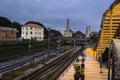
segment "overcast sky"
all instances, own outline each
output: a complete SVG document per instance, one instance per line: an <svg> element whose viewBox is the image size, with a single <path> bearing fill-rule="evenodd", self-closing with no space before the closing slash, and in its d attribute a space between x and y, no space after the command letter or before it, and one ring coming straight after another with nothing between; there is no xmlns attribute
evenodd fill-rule
<svg viewBox="0 0 120 80"><path fill-rule="evenodd" d="M74 32L80 30L78 31L83 31L81 32L85 33L86 26L90 25L92 29L92 31L99 31L101 22L102 16L106 9L108 9L108 8L114 0L0 0L0 16L3 16L8 18L12 21L16 21L22 24L26 23L28 21L36 21L42 23L47 27L52 27L57 30L61 31L61 33L63 33L65 29L66 25L66 21L68 17L70 21L70 27Z"/></svg>

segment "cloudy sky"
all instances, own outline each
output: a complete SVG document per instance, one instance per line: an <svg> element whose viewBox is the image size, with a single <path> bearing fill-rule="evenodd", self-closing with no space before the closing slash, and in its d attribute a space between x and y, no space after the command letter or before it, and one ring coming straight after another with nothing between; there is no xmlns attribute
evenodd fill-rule
<svg viewBox="0 0 120 80"><path fill-rule="evenodd" d="M108 9L108 8L114 0L0 0L0 16L3 16L8 18L12 21L16 21L22 24L26 23L28 21L37 21L42 23L47 27L52 27L57 30L61 31L61 33L63 33L65 29L66 25L66 19L69 18L70 22L70 27L73 31L77 31L79 30L85 33L86 26L90 25L92 29L92 31L99 31L100 27L101 20L102 16L106 9Z"/></svg>

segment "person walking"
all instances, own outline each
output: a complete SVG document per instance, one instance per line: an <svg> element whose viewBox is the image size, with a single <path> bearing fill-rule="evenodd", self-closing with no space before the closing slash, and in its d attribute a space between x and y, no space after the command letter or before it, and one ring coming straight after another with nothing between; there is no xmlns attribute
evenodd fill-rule
<svg viewBox="0 0 120 80"><path fill-rule="evenodd" d="M74 66L74 70L77 71L79 68L80 64L78 59L77 59L73 66Z"/></svg>
<svg viewBox="0 0 120 80"><path fill-rule="evenodd" d="M85 69L85 64L83 62L81 65L81 68Z"/></svg>
<svg viewBox="0 0 120 80"><path fill-rule="evenodd" d="M77 70L74 75L74 80L80 80L81 79L81 75L79 70Z"/></svg>
<svg viewBox="0 0 120 80"><path fill-rule="evenodd" d="M80 70L81 80L85 80L84 69L85 68L81 68Z"/></svg>

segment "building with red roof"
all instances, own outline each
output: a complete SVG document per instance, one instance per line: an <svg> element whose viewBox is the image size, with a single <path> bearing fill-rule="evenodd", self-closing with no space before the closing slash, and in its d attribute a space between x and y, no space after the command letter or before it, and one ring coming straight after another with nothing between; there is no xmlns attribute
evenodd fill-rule
<svg viewBox="0 0 120 80"><path fill-rule="evenodd" d="M31 39L29 40L34 39L36 39L34 40L40 41L44 40L44 27L41 26L37 24L31 23L27 23L29 24L26 24L22 26L22 30L21 37L25 39Z"/></svg>

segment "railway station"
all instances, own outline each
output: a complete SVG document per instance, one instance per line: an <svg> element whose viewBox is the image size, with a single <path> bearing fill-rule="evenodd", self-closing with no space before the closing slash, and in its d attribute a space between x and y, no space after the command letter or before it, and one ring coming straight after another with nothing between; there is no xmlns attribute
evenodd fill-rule
<svg viewBox="0 0 120 80"><path fill-rule="evenodd" d="M85 58L85 63L84 61L85 67L85 73L84 71L85 79L83 80L107 80L108 75L106 74L108 74L108 70L105 64L104 66L103 64L102 69L103 70L101 70L99 62L95 60L96 59L92 56L94 55L91 55L88 51L87 53L87 48L85 54L86 55ZM73 62L70 66L71 67L67 67L69 68L61 75L60 80L74 80L74 77L73 77L75 73L74 66L74 65L76 62L77 61ZM77 64L81 65L82 62L80 60L78 64L77 62Z"/></svg>
<svg viewBox="0 0 120 80"><path fill-rule="evenodd" d="M24 38L23 41L13 41L4 42L6 35L7 37L6 39L10 39L14 38L14 40L16 39L17 30L15 28L15 32L14 37L13 37L12 33L14 28L0 28L0 59L0 80L120 80L120 0L114 0L111 4L105 11L102 16L100 27L100 29L98 33L90 34L90 26L86 26L86 34L83 34L83 33L79 31L73 34L73 32L70 28L70 21L68 17L66 24L66 28L64 32L64 37L63 35L59 36L56 37L56 35L60 34L59 31L55 31L52 27L46 28L41 24L37 22L27 22L22 29L23 29L22 34L26 37L26 41ZM38 37L35 36L35 40L34 38L30 36L34 33L35 30ZM48 37L45 40L44 37ZM26 33L29 31L30 34ZM40 33L41 35L43 37L40 37ZM11 24L13 25L15 22ZM29 39L28 37L29 34Z"/></svg>

